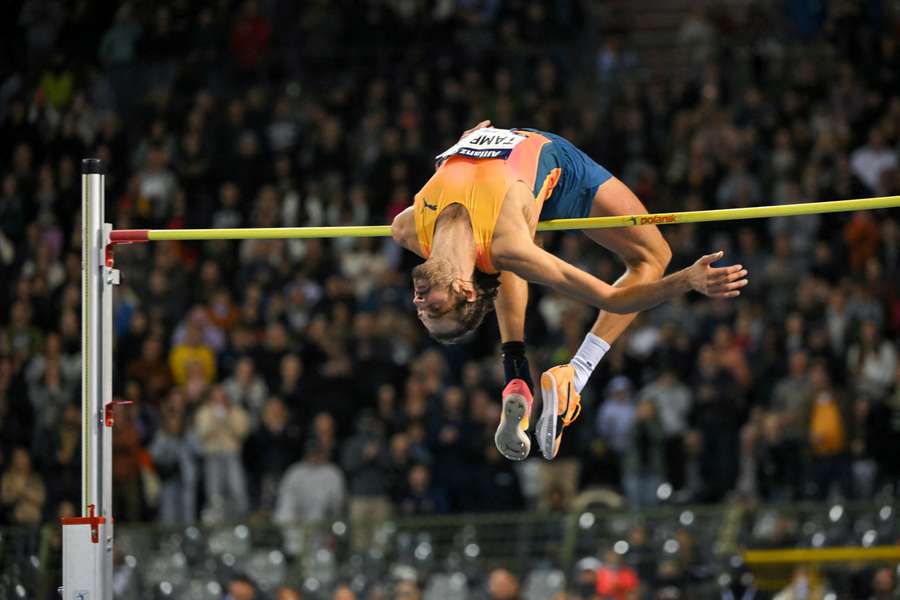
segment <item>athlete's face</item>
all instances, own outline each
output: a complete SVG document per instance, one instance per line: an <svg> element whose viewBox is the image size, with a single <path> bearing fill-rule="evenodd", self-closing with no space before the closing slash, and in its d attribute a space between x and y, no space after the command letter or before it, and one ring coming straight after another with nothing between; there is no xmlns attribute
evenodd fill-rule
<svg viewBox="0 0 900 600"><path fill-rule="evenodd" d="M459 323L457 317L458 307L467 300L457 284L455 271L449 261L429 260L415 268L412 273L414 292L413 301L419 318L430 333L439 335L459 328Z"/></svg>
<svg viewBox="0 0 900 600"><path fill-rule="evenodd" d="M441 334L458 328L458 323L454 316L456 304L451 295L449 289L417 288L415 292L414 301L419 319L432 334Z"/></svg>

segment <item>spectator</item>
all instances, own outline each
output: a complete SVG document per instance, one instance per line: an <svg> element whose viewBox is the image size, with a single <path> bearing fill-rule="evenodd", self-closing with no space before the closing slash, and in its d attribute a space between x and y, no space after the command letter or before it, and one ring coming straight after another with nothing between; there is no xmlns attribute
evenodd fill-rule
<svg viewBox="0 0 900 600"><path fill-rule="evenodd" d="M277 390L278 395L283 398L291 411L295 420L305 421L303 404L305 388L304 383L304 365L302 359L297 354L291 353L282 357L279 370L279 376Z"/></svg>
<svg viewBox="0 0 900 600"><path fill-rule="evenodd" d="M147 337L143 342L140 355L128 364L125 371L127 377L140 383L145 391L148 398L159 398L165 395L173 385L172 374L164 357L164 350L162 341L156 337Z"/></svg>
<svg viewBox="0 0 900 600"><path fill-rule="evenodd" d="M872 578L872 582L871 586L872 590L870 600L888 600L896 597L897 587L894 573L889 567L880 567L875 572Z"/></svg>
<svg viewBox="0 0 900 600"><path fill-rule="evenodd" d="M238 361L233 375L224 381L222 386L233 403L242 407L250 417L252 427L256 428L263 410L263 406L268 396L268 389L264 381L256 373L253 359L249 357L243 357Z"/></svg>
<svg viewBox="0 0 900 600"><path fill-rule="evenodd" d="M627 447L630 434L636 415L636 410L632 396L632 386L630 380L624 376L616 376L611 380L606 389L607 395L597 415L595 429L600 438L611 453L614 467L618 472L621 468L621 458Z"/></svg>
<svg viewBox="0 0 900 600"><path fill-rule="evenodd" d="M595 592L596 588L597 570L601 564L598 559L589 556L581 559L575 565L575 573L570 587L568 593L564 592L554 596L554 600L593 600L596 596Z"/></svg>
<svg viewBox="0 0 900 600"><path fill-rule="evenodd" d="M255 71L264 65L270 42L271 32L271 27L268 21L259 13L258 3L252 0L247 0L242 4L241 11L232 29L230 39L231 47L235 62L238 68L243 71Z"/></svg>
<svg viewBox="0 0 900 600"><path fill-rule="evenodd" d="M387 433L390 435L395 434L401 428L402 422L402 415L398 406L397 390L395 386L388 384L383 384L378 387L376 398L376 410L378 418L385 424Z"/></svg>
<svg viewBox="0 0 900 600"><path fill-rule="evenodd" d="M651 543L648 537L647 527L644 523L638 522L629 530L627 536L628 548L628 552L626 556L628 564L634 568L640 581L650 581L656 576L657 558Z"/></svg>
<svg viewBox="0 0 900 600"><path fill-rule="evenodd" d="M422 596L417 583L413 580L406 579L398 582L394 588L394 597L398 600L420 600Z"/></svg>
<svg viewBox="0 0 900 600"><path fill-rule="evenodd" d="M446 489L452 505L460 511L467 506L470 468L469 459L473 440L467 433L469 429L465 420L465 398L460 387L451 387L444 390L442 410L432 412L429 430L429 445L434 448L435 458L435 467L442 485Z"/></svg>
<svg viewBox="0 0 900 600"><path fill-rule="evenodd" d="M596 594L602 600L638 600L640 589L640 583L634 570L623 563L619 554L612 550L607 550L604 554L603 564L596 571Z"/></svg>
<svg viewBox="0 0 900 600"><path fill-rule="evenodd" d="M431 475L429 470L425 465L417 464L410 469L407 478L407 486L398 503L398 510L405 515L427 515L440 514L447 511L447 503L443 495L431 486Z"/></svg>
<svg viewBox="0 0 900 600"><path fill-rule="evenodd" d="M521 598L518 578L508 570L504 569L495 569L490 574L488 578L488 600L518 600Z"/></svg>
<svg viewBox="0 0 900 600"><path fill-rule="evenodd" d="M684 481L684 436L688 429L688 420L691 410L692 399L690 390L680 381L674 369L666 367L658 378L643 388L639 393L639 400L650 400L655 406L664 440L665 456L665 479L671 483L675 489L680 489Z"/></svg>
<svg viewBox="0 0 900 600"><path fill-rule="evenodd" d="M484 444L483 465L477 469L478 474L473 491L472 509L491 512L503 512L520 510L526 506L521 487L519 476L515 469L514 464L502 457L491 439Z"/></svg>
<svg viewBox="0 0 900 600"><path fill-rule="evenodd" d="M318 441L310 440L306 444L303 459L289 468L281 480L273 520L282 525L319 521L339 515L344 506L346 493L343 475L335 465L329 462L324 450Z"/></svg>
<svg viewBox="0 0 900 600"><path fill-rule="evenodd" d="M758 423L760 430L752 435L759 434L761 456L756 475L758 482L764 489L764 496L771 499L790 498L802 493L797 482L805 481L804 447L808 436L806 419L812 392L808 375L808 354L803 350L799 350L790 355L787 375L776 383L768 410Z"/></svg>
<svg viewBox="0 0 900 600"><path fill-rule="evenodd" d="M879 242L880 232L876 222L870 214L862 212L854 214L844 227L844 237L850 261L851 272L858 273L862 272L869 259L876 255Z"/></svg>
<svg viewBox="0 0 900 600"><path fill-rule="evenodd" d="M744 349L740 346L740 341L735 338L733 330L728 325L720 325L715 328L712 342L713 350L716 354L720 368L726 369L740 386L745 388L750 385L752 376Z"/></svg>
<svg viewBox="0 0 900 600"><path fill-rule="evenodd" d="M113 24L106 32L101 40L98 53L101 61L111 68L129 63L134 59L137 42L141 34L141 24L133 18L131 4L122 4L116 12ZM123 88L118 88L117 92L124 92Z"/></svg>
<svg viewBox="0 0 900 600"><path fill-rule="evenodd" d="M759 497L774 502L788 501L802 495L805 469L805 459L802 442L795 443L790 440L786 440L777 415L770 413L760 413L758 418L746 426L742 432L741 465L743 482L738 484L738 490L750 497Z"/></svg>
<svg viewBox="0 0 900 600"><path fill-rule="evenodd" d="M344 584L340 584L335 590L333 596L333 600L357 600L357 596L350 586Z"/></svg>
<svg viewBox="0 0 900 600"><path fill-rule="evenodd" d="M225 181L221 186L219 192L219 206L214 212L212 216L212 226L216 228L233 228L240 227L244 224L242 212L238 209L240 201L240 190L236 184L232 181Z"/></svg>
<svg viewBox="0 0 900 600"><path fill-rule="evenodd" d="M226 597L229 600L254 600L260 597L255 584L249 577L242 575L236 575L231 578L227 586L228 593Z"/></svg>
<svg viewBox="0 0 900 600"><path fill-rule="evenodd" d="M142 469L147 468L144 448L141 437L141 425L139 421L139 407L133 403L124 405L116 405L115 426L113 430L113 451L115 458L113 462L113 501L115 512L124 521L140 520L144 507L141 473Z"/></svg>
<svg viewBox="0 0 900 600"><path fill-rule="evenodd" d="M894 469L894 455L892 449L896 443L896 435L891 426L892 414L890 408L883 402L873 402L864 396L858 396L854 402L851 419L849 444L854 495L860 498L872 497L889 480Z"/></svg>
<svg viewBox="0 0 900 600"><path fill-rule="evenodd" d="M82 418L80 405L69 403L65 407L58 423L51 430L38 430L32 449L32 454L37 471L44 476L48 506L57 506L63 501L77 499L82 481L80 449L81 445Z"/></svg>
<svg viewBox="0 0 900 600"><path fill-rule="evenodd" d="M735 159L728 174L719 186L716 193L717 204L719 208L727 208L755 206L759 204L760 191L758 181L747 169L745 161Z"/></svg>
<svg viewBox="0 0 900 600"><path fill-rule="evenodd" d="M216 386L211 389L208 398L196 413L194 427L203 457L204 478L207 504L205 510L224 511L225 515L239 517L245 515L249 508L245 471L240 459L244 441L249 432L249 416L241 406L232 403L221 386Z"/></svg>
<svg viewBox="0 0 900 600"><path fill-rule="evenodd" d="M39 86L49 104L56 109L63 109L70 103L73 94L75 75L69 67L61 54L54 54L41 77Z"/></svg>
<svg viewBox="0 0 900 600"><path fill-rule="evenodd" d="M700 494L697 500L706 501L716 501L734 486L738 469L738 430L740 400L736 398L737 383L729 371L722 366L712 346L707 345L700 348L697 358L697 372L693 386L695 393L694 411L691 417L693 433L687 441L690 453L694 451L702 490L694 490Z"/></svg>
<svg viewBox="0 0 900 600"><path fill-rule="evenodd" d="M797 566L794 570L791 580L788 585L774 596L773 600L799 600L802 598L824 598L826 593L826 587L820 579L812 577L805 566Z"/></svg>
<svg viewBox="0 0 900 600"><path fill-rule="evenodd" d="M348 440L343 450L342 465L348 479L349 509L352 530L352 545L358 552L369 545L376 526L390 516L391 509L389 491L388 455L384 440L384 425L371 413L363 412L357 421L357 433Z"/></svg>
<svg viewBox="0 0 900 600"><path fill-rule="evenodd" d="M411 443L409 435L403 432L400 432L393 435L390 440L388 446L388 474L391 498L394 503L397 503L405 490L408 473L414 463L411 453Z"/></svg>
<svg viewBox="0 0 900 600"><path fill-rule="evenodd" d="M275 593L274 600L303 600L302 594L295 588L287 586L282 586L277 589Z"/></svg>
<svg viewBox="0 0 900 600"><path fill-rule="evenodd" d="M195 306L190 311L183 321L175 328L173 335L173 343L176 347L184 341L188 327L193 326L200 331L200 336L203 345L207 346L215 353L221 353L225 347L226 337L224 331L214 318L210 316L207 310L201 306Z"/></svg>
<svg viewBox="0 0 900 600"><path fill-rule="evenodd" d="M39 425L49 429L59 422L65 406L71 401L73 392L72 388L65 384L62 373L62 367L58 359L46 363L39 380L33 382L29 387L29 396L32 402L34 413L40 417Z"/></svg>
<svg viewBox="0 0 900 600"><path fill-rule="evenodd" d="M326 460L331 461L335 453L337 441L336 424L334 417L329 412L320 412L313 417L312 422L312 436L317 443Z"/></svg>
<svg viewBox="0 0 900 600"><path fill-rule="evenodd" d="M873 398L882 398L886 396L893 383L894 376L898 363L896 346L889 340L883 339L880 330L879 324L871 320L866 320L860 326L858 341L849 347L847 354L847 366L856 383L856 389L858 393L865 394Z"/></svg>
<svg viewBox="0 0 900 600"><path fill-rule="evenodd" d="M79 381L81 365L79 356L64 352L62 346L62 337L56 333L51 333L46 337L44 352L35 356L29 362L25 374L26 380L30 383L39 381L49 368L57 367L64 387L68 392Z"/></svg>
<svg viewBox="0 0 900 600"><path fill-rule="evenodd" d="M168 526L193 524L196 519L196 499L199 476L199 467L197 457L199 450L197 443L188 427L183 394L175 390L161 407L160 426L150 444L149 452L161 481L159 508L159 519L163 525Z"/></svg>
<svg viewBox="0 0 900 600"><path fill-rule="evenodd" d="M138 207L142 216L157 222L162 222L172 209L177 188L177 181L173 172L168 168L169 156L163 146L151 146L147 153L146 164L139 175L140 201Z"/></svg>
<svg viewBox="0 0 900 600"><path fill-rule="evenodd" d="M848 427L849 421L839 392L833 388L825 364L817 363L812 368L810 375L812 391L812 401L809 410L809 447L812 457L812 476L816 497L823 500L828 497L833 485L838 484L845 499L852 494L847 452L848 448Z"/></svg>
<svg viewBox="0 0 900 600"><path fill-rule="evenodd" d="M251 495L255 505L267 510L274 508L279 483L285 472L299 454L298 450L301 446L301 437L297 427L290 422L290 416L284 403L279 397L271 397L265 404L260 425L249 437L245 446L244 457L250 482Z"/></svg>
<svg viewBox="0 0 900 600"><path fill-rule="evenodd" d="M658 568L652 580L656 593L654 597L657 600L678 600L683 597L686 577L680 562L669 558L660 561Z"/></svg>
<svg viewBox="0 0 900 600"><path fill-rule="evenodd" d="M186 326L183 340L178 343L173 347L169 357L169 363L174 381L178 385L184 385L188 379L188 372L192 364L196 364L205 382L211 383L215 380L216 372L215 356L212 350L202 340L202 331L198 323L189 322Z"/></svg>
<svg viewBox="0 0 900 600"><path fill-rule="evenodd" d="M769 409L772 415L776 417L778 427L784 440L789 443L799 443L805 436L803 419L806 411L811 388L808 376L808 356L805 351L799 350L791 355L788 362L788 375L776 383Z"/></svg>
<svg viewBox="0 0 900 600"><path fill-rule="evenodd" d="M216 290L212 295L209 303L204 309L206 318L211 326L217 331L226 333L233 329L237 324L239 316L239 312L232 299L231 293L228 289L223 287ZM220 346L218 350L223 350L226 343L224 339L218 341Z"/></svg>
<svg viewBox="0 0 900 600"><path fill-rule="evenodd" d="M763 595L757 587L752 572L749 571L745 565L741 564L740 567L732 569L731 573L724 573L722 578L726 584L721 590L720 600L728 600L732 598L745 598L748 600L756 600L761 597L768 598L768 595Z"/></svg>
<svg viewBox="0 0 900 600"><path fill-rule="evenodd" d="M853 172L867 187L869 192L880 196L884 191L881 185L881 174L888 170L897 168L898 160L896 153L885 145L883 133L877 128L873 128L868 135L867 144L858 148L851 153L850 162Z"/></svg>
<svg viewBox="0 0 900 600"><path fill-rule="evenodd" d="M7 468L0 477L0 500L5 522L21 525L38 525L42 519L44 504L46 497L44 484L39 474L33 471L30 457L26 449L20 447L13 450L9 464Z"/></svg>
<svg viewBox="0 0 900 600"><path fill-rule="evenodd" d="M663 481L664 471L664 443L662 431L658 421L655 406L651 400L639 400L635 413L635 420L629 432L627 444L624 449L622 464L622 482L630 505L636 509L653 506L658 503L657 490Z"/></svg>

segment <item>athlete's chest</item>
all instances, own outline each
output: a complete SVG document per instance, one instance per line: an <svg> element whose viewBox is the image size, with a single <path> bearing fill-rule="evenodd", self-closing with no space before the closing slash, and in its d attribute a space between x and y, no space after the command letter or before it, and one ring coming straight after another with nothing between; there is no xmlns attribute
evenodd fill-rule
<svg viewBox="0 0 900 600"><path fill-rule="evenodd" d="M494 231L494 240L505 239L512 239L516 243L520 240L532 240L534 236L539 217L539 208L536 204L534 197L527 185L521 182L514 182L508 189L502 202Z"/></svg>

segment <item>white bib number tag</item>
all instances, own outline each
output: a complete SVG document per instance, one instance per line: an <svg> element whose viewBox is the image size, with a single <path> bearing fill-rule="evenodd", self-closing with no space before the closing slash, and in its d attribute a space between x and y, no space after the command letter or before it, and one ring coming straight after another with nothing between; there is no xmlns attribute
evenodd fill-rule
<svg viewBox="0 0 900 600"><path fill-rule="evenodd" d="M465 136L453 146L435 158L440 161L454 155L480 159L507 158L515 146L524 141L526 137L507 129L481 128Z"/></svg>

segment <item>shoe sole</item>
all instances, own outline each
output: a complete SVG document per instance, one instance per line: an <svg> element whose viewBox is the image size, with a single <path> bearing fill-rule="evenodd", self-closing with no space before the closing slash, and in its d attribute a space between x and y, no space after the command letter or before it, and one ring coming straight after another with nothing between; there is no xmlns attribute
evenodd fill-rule
<svg viewBox="0 0 900 600"><path fill-rule="evenodd" d="M543 374L541 379L542 395L542 413L536 425L536 433L538 440L538 444L545 459L551 460L555 457L554 448L557 435L556 429L558 413L558 400L557 387L555 377L548 372ZM549 386L545 384L545 378L547 378Z"/></svg>
<svg viewBox="0 0 900 600"><path fill-rule="evenodd" d="M515 461L521 461L528 457L531 445L528 435L521 429L520 424L527 414L528 410L528 404L526 398L519 394L510 394L503 399L500 422L495 434L495 443L498 450L505 458Z"/></svg>

